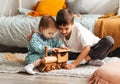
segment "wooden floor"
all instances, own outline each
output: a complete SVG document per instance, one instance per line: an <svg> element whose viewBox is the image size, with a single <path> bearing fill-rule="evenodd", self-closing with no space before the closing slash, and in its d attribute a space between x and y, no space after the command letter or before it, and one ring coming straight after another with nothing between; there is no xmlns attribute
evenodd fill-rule
<svg viewBox="0 0 120 84"><path fill-rule="evenodd" d="M4 73L0 73L0 84L88 84L87 81L87 79L85 78L81 78L69 77L55 76L45 76L41 75L43 76L39 75L32 75L17 73L19 74L12 74Z"/></svg>

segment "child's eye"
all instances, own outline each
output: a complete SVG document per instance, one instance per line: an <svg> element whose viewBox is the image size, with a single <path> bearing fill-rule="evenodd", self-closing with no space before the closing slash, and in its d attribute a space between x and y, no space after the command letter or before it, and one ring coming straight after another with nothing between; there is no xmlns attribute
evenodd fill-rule
<svg viewBox="0 0 120 84"><path fill-rule="evenodd" d="M65 30L69 30L69 28L65 28Z"/></svg>
<svg viewBox="0 0 120 84"><path fill-rule="evenodd" d="M61 28L59 28L59 30L64 30Z"/></svg>

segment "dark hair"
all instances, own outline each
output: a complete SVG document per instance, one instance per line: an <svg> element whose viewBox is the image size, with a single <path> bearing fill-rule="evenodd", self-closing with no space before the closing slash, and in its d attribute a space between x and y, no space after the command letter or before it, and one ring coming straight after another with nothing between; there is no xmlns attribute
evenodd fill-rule
<svg viewBox="0 0 120 84"><path fill-rule="evenodd" d="M42 16L42 17L39 24L39 29L38 27L39 31L41 27L44 28L53 27L51 28L56 28L56 24L55 19L51 16Z"/></svg>
<svg viewBox="0 0 120 84"><path fill-rule="evenodd" d="M64 26L69 24L73 24L74 20L74 16L72 12L70 10L66 9L62 9L58 11L60 12L57 13L56 19L56 23L58 27L62 25L64 25Z"/></svg>

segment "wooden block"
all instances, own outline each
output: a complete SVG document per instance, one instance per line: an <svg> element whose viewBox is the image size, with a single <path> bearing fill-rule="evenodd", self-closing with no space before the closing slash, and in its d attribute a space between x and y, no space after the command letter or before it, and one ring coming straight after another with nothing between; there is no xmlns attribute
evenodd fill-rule
<svg viewBox="0 0 120 84"><path fill-rule="evenodd" d="M70 50L71 49L66 49L58 48L60 49L56 50L56 52L69 52Z"/></svg>
<svg viewBox="0 0 120 84"><path fill-rule="evenodd" d="M68 53L59 53L58 55L57 53L58 63L63 62L67 62L68 60Z"/></svg>

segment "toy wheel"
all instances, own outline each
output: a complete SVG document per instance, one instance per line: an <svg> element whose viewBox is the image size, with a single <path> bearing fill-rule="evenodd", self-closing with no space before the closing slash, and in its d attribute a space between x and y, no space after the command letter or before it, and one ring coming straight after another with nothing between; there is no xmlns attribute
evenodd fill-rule
<svg viewBox="0 0 120 84"><path fill-rule="evenodd" d="M52 65L51 68L51 70L55 70L56 69L54 65Z"/></svg>
<svg viewBox="0 0 120 84"><path fill-rule="evenodd" d="M56 69L60 69L61 67L58 63L56 66Z"/></svg>
<svg viewBox="0 0 120 84"><path fill-rule="evenodd" d="M51 70L50 67L47 66L45 69L46 72L47 70L47 72Z"/></svg>
<svg viewBox="0 0 120 84"><path fill-rule="evenodd" d="M62 68L65 68L66 63L62 63Z"/></svg>

